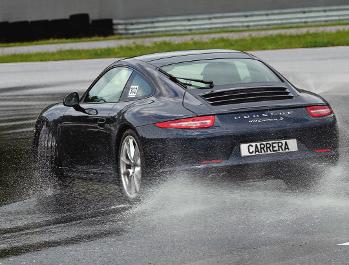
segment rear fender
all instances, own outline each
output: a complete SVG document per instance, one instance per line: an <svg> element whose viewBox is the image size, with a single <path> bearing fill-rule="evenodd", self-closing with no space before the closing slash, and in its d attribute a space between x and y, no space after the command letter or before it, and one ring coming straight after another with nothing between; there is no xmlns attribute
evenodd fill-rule
<svg viewBox="0 0 349 265"><path fill-rule="evenodd" d="M195 116L195 113L183 107L182 102L182 98L169 98L162 97L154 99L147 104L142 104L134 105L126 110L123 115L127 123L131 124L135 127L143 126L159 122L190 117Z"/></svg>

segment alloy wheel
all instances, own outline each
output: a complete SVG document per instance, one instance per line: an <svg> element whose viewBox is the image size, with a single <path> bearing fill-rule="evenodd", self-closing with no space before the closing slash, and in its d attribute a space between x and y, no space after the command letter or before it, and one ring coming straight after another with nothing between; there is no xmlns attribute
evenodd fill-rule
<svg viewBox="0 0 349 265"><path fill-rule="evenodd" d="M122 182L122 187L126 195L131 199L136 198L139 193L141 186L142 169L141 166L141 157L139 147L134 137L129 135L124 138L121 146L120 159L120 174Z"/></svg>

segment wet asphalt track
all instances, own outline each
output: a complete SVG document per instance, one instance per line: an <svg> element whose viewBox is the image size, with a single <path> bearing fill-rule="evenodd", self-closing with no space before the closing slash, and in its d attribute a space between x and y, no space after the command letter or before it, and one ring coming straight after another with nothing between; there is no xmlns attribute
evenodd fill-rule
<svg viewBox="0 0 349 265"><path fill-rule="evenodd" d="M91 81L111 60L13 64L0 64L0 204L0 264L211 264L349 264L349 246L336 245L349 241L349 191L348 142L347 131L349 120L349 47L268 51L256 53L283 73L298 86L320 93L332 104L339 120L341 129L341 163L335 168L321 170L322 180L320 185L314 192L296 193L287 190L283 183L277 180L238 182L216 180L214 175L204 179L183 175L172 178L150 193L141 204L131 207L120 202L116 189L111 185L82 182L78 181L67 191L59 193L54 190L51 183L43 183L32 174L29 154L32 125L41 108L50 103L59 100L70 91L83 91Z"/></svg>

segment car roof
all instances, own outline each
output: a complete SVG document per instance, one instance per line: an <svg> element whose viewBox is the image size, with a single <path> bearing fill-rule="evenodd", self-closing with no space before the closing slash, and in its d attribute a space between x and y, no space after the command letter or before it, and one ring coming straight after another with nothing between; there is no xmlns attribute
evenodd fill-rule
<svg viewBox="0 0 349 265"><path fill-rule="evenodd" d="M134 60L138 60L160 67L166 65L174 64L180 62L200 60L220 58L253 58L250 54L238 51L225 49L209 49L207 50L193 50L179 51L171 52L157 53L135 57L130 59Z"/></svg>

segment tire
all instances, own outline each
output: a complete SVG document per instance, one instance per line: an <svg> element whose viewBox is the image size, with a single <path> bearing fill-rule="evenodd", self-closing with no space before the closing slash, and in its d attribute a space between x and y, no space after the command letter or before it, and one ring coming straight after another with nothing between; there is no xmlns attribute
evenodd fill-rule
<svg viewBox="0 0 349 265"><path fill-rule="evenodd" d="M146 166L144 158L143 146L137 134L132 130L126 130L121 139L118 150L117 165L117 182L120 189L125 199L131 202L138 201L145 191L146 183L145 179L146 171Z"/></svg>
<svg viewBox="0 0 349 265"><path fill-rule="evenodd" d="M62 171L59 166L60 166L57 141L55 136L51 130L45 122L41 129L37 139L36 161L36 165L38 175L41 181L47 181L54 184L55 188L62 189L60 188L65 188L71 183L64 176Z"/></svg>
<svg viewBox="0 0 349 265"><path fill-rule="evenodd" d="M92 20L90 30L91 35L94 36L109 36L114 34L113 29L113 20L111 19L100 19L96 20Z"/></svg>
<svg viewBox="0 0 349 265"><path fill-rule="evenodd" d="M1 31L0 38L0 42L7 42L9 41L10 31L10 25L9 27L10 23L8 22L0 22L0 33Z"/></svg>
<svg viewBox="0 0 349 265"><path fill-rule="evenodd" d="M31 38L32 40L36 40L52 38L53 36L50 30L50 21L48 20L39 20L35 21L31 21L30 23L31 27Z"/></svg>
<svg viewBox="0 0 349 265"><path fill-rule="evenodd" d="M10 30L10 37L9 41L29 41L29 35L31 31L30 24L28 21L18 21L16 22L12 22L9 24Z"/></svg>
<svg viewBox="0 0 349 265"><path fill-rule="evenodd" d="M71 27L71 23L69 19L55 19L50 21L50 26L51 36L54 38L68 38L73 36Z"/></svg>
<svg viewBox="0 0 349 265"><path fill-rule="evenodd" d="M90 25L90 18L89 14L85 13L81 13L83 14L74 14L69 17L70 22L72 31L74 37L84 37L89 35Z"/></svg>

